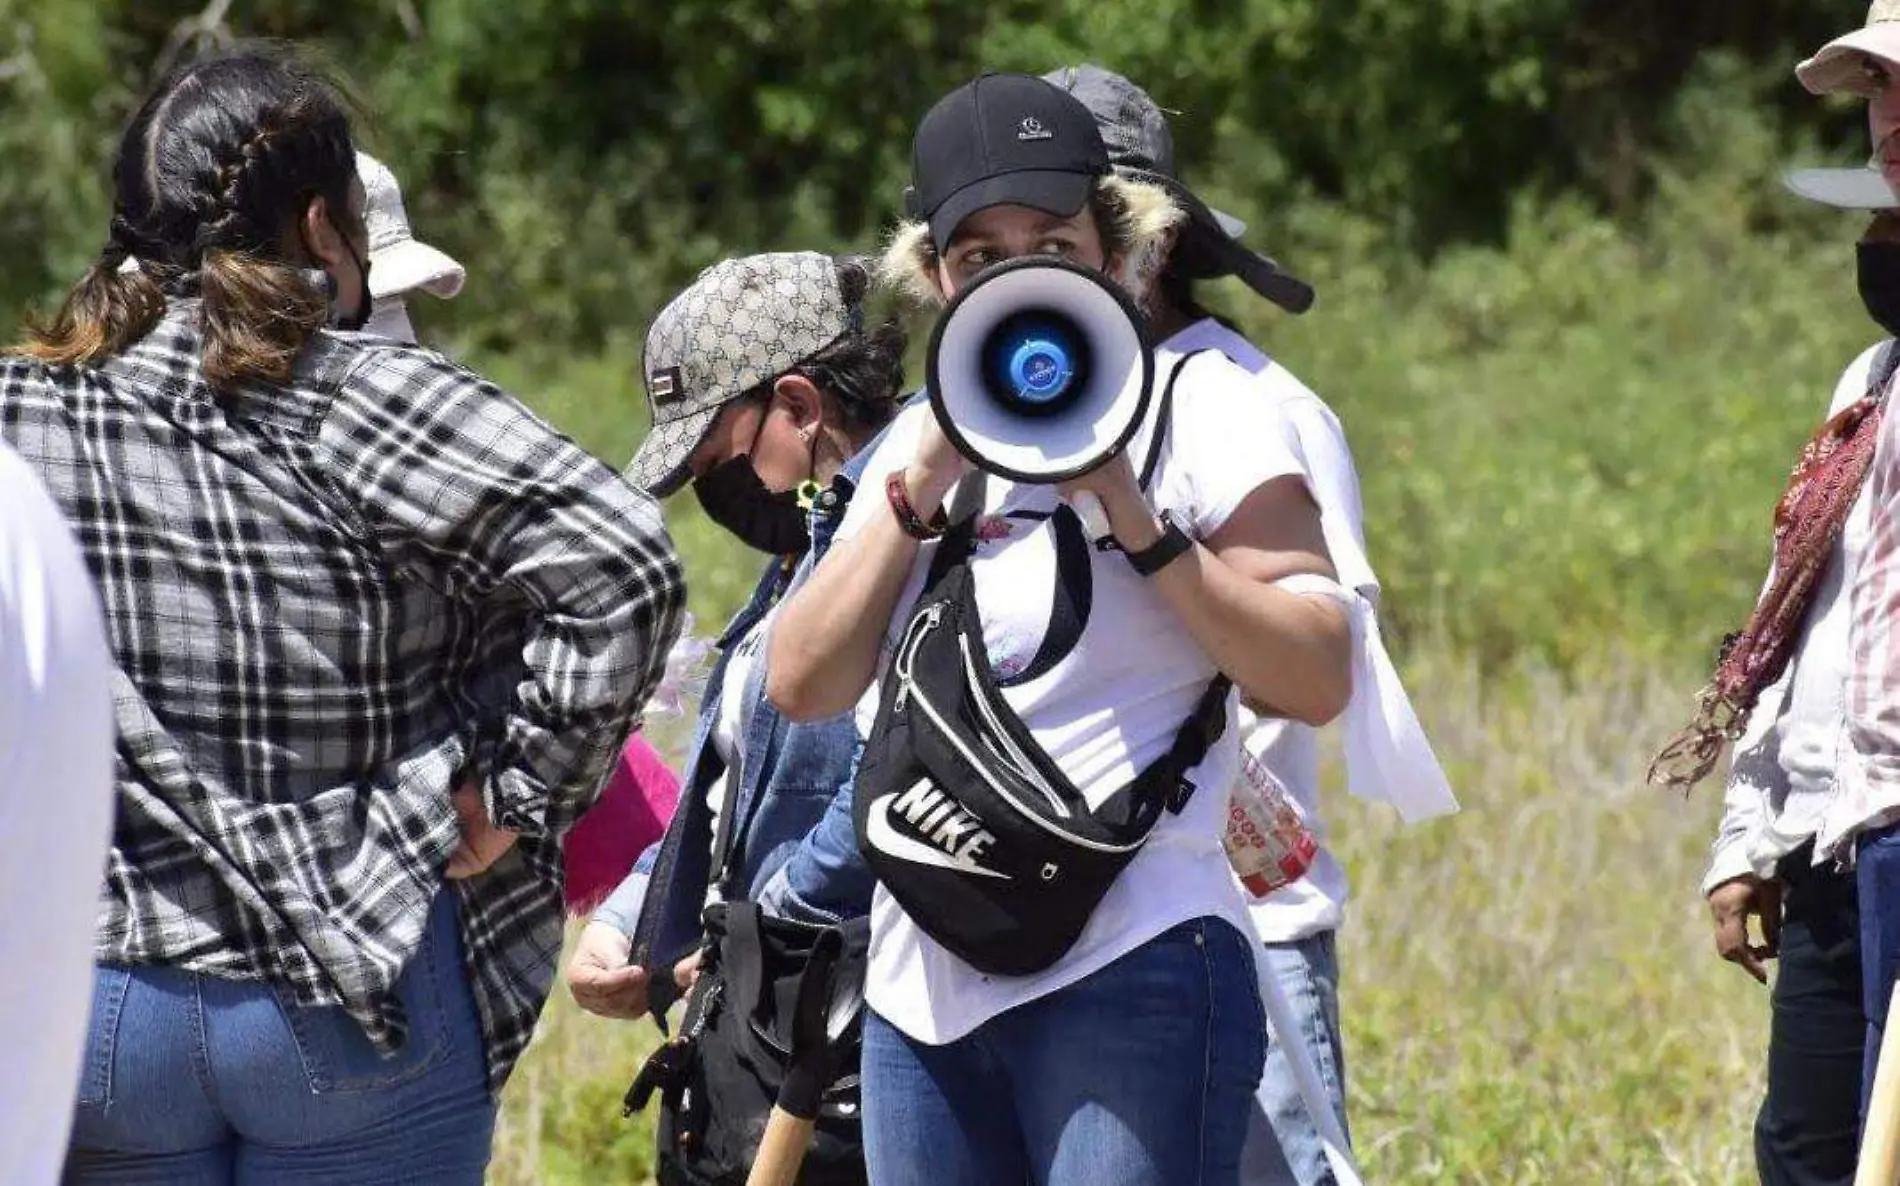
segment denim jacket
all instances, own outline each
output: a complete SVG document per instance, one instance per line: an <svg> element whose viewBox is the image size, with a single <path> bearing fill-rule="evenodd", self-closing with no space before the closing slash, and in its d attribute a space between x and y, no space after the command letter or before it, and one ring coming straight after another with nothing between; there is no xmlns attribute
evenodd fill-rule
<svg viewBox="0 0 1900 1186"><path fill-rule="evenodd" d="M757 900L771 913L818 924L868 914L874 881L857 848L846 789L855 768L859 744L853 713L800 725L785 720L765 697L765 664L756 663L744 688L742 767L728 779L725 810L734 811L731 866L719 887L724 898ZM837 476L812 509L812 550L788 578L782 560L772 560L749 602L728 625L718 644L722 653L709 678L676 812L663 839L643 854L635 870L593 916L633 935L632 964L665 969L698 947L707 888L713 884L714 823L705 792L725 768L711 740L724 692L724 675L731 651L783 596L803 583L833 538L869 450L864 450ZM660 1015L670 1003L672 978L662 975L652 979L653 1011Z"/></svg>

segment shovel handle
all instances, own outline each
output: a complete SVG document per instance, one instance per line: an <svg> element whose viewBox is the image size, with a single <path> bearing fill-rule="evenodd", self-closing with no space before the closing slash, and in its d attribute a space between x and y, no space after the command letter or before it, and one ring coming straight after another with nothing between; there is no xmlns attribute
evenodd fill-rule
<svg viewBox="0 0 1900 1186"><path fill-rule="evenodd" d="M1867 1107L1864 1129L1854 1186L1893 1186L1900 1178L1900 983L1896 983L1889 1007L1877 1061L1875 1079Z"/></svg>
<svg viewBox="0 0 1900 1186"><path fill-rule="evenodd" d="M810 1143L815 1122L798 1118L774 1105L747 1181L747 1186L794 1186Z"/></svg>

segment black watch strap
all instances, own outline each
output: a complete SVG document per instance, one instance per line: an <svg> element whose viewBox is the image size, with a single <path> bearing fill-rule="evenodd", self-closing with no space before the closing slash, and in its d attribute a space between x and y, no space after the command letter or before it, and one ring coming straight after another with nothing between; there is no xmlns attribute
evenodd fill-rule
<svg viewBox="0 0 1900 1186"><path fill-rule="evenodd" d="M1163 533L1156 542L1140 552L1125 552L1127 560L1142 577L1151 577L1193 547L1193 542L1166 511L1159 515Z"/></svg>

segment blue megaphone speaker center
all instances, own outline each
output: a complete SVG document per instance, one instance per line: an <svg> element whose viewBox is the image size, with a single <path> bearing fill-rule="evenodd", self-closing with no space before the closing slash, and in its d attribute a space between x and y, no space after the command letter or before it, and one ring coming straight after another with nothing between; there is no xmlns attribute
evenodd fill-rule
<svg viewBox="0 0 1900 1186"><path fill-rule="evenodd" d="M993 399L1025 416L1049 416L1063 413L1087 388L1091 359L1090 342L1077 324L1062 311L1054 309L1032 309L1009 315L992 330L985 345L984 381Z"/></svg>
<svg viewBox="0 0 1900 1186"><path fill-rule="evenodd" d="M1148 409L1155 365L1142 318L1126 295L1102 274L1048 257L1013 260L985 270L955 296L933 331L925 368L932 409L952 443L977 466L1013 481L1040 484L1060 483L1092 470L1128 446Z"/></svg>

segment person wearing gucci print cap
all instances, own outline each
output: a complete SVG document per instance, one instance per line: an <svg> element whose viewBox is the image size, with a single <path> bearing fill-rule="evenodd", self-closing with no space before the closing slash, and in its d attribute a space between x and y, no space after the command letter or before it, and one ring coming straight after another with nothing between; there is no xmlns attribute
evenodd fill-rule
<svg viewBox="0 0 1900 1186"><path fill-rule="evenodd" d="M782 252L727 260L709 268L658 315L648 333L643 365L654 425L629 469L630 477L658 496L674 494L690 482L709 517L742 542L771 555L754 593L721 636L673 815L661 840L646 851L584 929L566 978L581 1007L609 1018L662 1017L697 973L704 907L712 900L753 902L766 915L820 925L863 919L870 907L872 877L854 847L829 842L821 827L851 775L859 739L851 716L793 724L765 699L764 643L780 599L810 572L799 553L820 553L851 495L848 461L892 418L901 386L905 334L892 322L867 329L864 306L872 278L864 260ZM862 1172L856 1144L840 1135L855 1124L855 1112L838 1118L821 1157L849 1180ZM661 1125L660 1175L697 1179L702 1149L718 1141L668 1145ZM751 1133L750 1116L721 1115L711 1123ZM733 1049L695 1046L695 1058L736 1060ZM702 1065L709 1080L723 1081L725 1061Z"/></svg>
<svg viewBox="0 0 1900 1186"><path fill-rule="evenodd" d="M1265 1049L1255 943L1220 837L1240 757L1230 680L1312 724L1328 721L1346 700L1350 625L1335 593L1319 517L1277 408L1250 395L1250 376L1214 350L1190 356L1164 347L1155 352L1156 398L1125 452L1058 488L976 477L926 400L904 409L864 463L862 490L809 582L787 601L769 641L768 693L782 712L804 721L855 708L867 743L852 790L863 853L884 878L874 900L862 1054L867 1162L879 1186L987 1186L1004 1183L1234 1186ZM938 309L1004 261L1048 258L1103 275L1139 308L1153 309L1157 269L1185 212L1165 185L1116 173L1094 116L1072 94L1031 75L985 74L942 98L917 124L905 221L893 234L882 267L888 284ZM1041 949L1035 964L963 958L928 893L897 893L911 871L1018 902L1076 889L1053 859L1026 877L983 862L1020 821L986 823L976 787L988 753L1060 772L1068 787L1041 784L1065 818L1153 808L1153 824L1101 892L1060 902L1079 934L999 907L962 916ZM969 765L905 748L901 703L936 721L913 665L891 662L906 629L919 641L945 619L947 587L973 598L987 664L974 660L976 628L956 609L962 664L935 663L941 694L997 703L973 690L987 680L1022 728L950 745ZM1184 764L1188 792L1158 807L1148 772L1166 759ZM1086 491L1100 499L1112 536L1092 540L1067 498ZM946 547L969 558L926 595L927 578ZM943 543L951 506L960 521Z"/></svg>
<svg viewBox="0 0 1900 1186"><path fill-rule="evenodd" d="M841 469L889 420L897 407L906 337L893 323L867 328L863 306L871 284L868 265L854 258L783 252L725 260L711 267L664 308L649 329L643 363L653 425L627 474L658 497L691 485L709 516L742 543L771 555L753 596L726 628L700 711L700 725L668 832L596 912L569 967L569 985L582 1007L610 1018L663 1012L679 986L671 976L650 982L646 969L671 967L699 945L699 914L710 890L723 898L757 900L789 861L804 863L806 894L774 894L764 903L774 913L820 923L866 913L871 880L853 853L814 856L802 843L848 776L857 738L850 718L792 726L763 699L762 643L778 601L802 575L795 559L827 534L851 494ZM749 822L745 834L726 848L739 858L731 868L714 868L713 840L721 812L732 808Z"/></svg>

